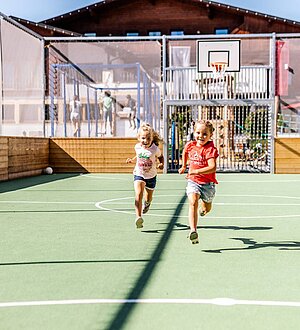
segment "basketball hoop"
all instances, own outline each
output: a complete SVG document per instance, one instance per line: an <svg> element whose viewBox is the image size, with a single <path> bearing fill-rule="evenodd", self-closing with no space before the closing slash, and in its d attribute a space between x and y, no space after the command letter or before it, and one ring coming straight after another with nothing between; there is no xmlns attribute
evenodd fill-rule
<svg viewBox="0 0 300 330"><path fill-rule="evenodd" d="M225 73L228 66L228 63L224 62L211 62L210 65L210 67L212 67L213 74L215 78L223 78Z"/></svg>

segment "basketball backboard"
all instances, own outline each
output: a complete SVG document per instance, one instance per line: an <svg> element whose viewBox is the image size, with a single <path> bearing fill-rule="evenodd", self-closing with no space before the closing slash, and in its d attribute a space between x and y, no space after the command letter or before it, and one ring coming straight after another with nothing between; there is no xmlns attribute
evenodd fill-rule
<svg viewBox="0 0 300 330"><path fill-rule="evenodd" d="M220 39L218 40L197 40L197 72L214 72L214 67L210 64L215 63L227 63L226 72L240 72L240 40L224 39Z"/></svg>

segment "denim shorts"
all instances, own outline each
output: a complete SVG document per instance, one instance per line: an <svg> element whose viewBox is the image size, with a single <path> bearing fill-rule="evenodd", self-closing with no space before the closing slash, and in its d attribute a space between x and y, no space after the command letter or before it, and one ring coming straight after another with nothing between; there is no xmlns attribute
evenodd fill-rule
<svg viewBox="0 0 300 330"><path fill-rule="evenodd" d="M140 176L134 175L134 181L142 181L146 183L146 188L151 189L149 190L154 190L156 185L156 176L152 178L148 179L146 179Z"/></svg>
<svg viewBox="0 0 300 330"><path fill-rule="evenodd" d="M205 202L207 203L211 203L215 195L215 183L213 183L199 184L191 180L188 180L187 183L186 191L187 195L194 193L199 194L201 199Z"/></svg>

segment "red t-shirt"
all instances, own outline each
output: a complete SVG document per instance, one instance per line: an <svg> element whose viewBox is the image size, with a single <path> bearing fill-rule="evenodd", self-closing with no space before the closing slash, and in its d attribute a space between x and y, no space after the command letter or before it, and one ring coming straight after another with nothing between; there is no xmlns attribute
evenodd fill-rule
<svg viewBox="0 0 300 330"><path fill-rule="evenodd" d="M215 147L213 142L211 141L202 146L197 146L197 141L191 141L186 144L183 152L187 154L189 162L189 174L191 169L199 169L208 166L208 159L212 158L216 158L219 156L218 151ZM195 182L200 184L213 182L218 183L216 179L216 173L208 173L210 174L187 175L187 178Z"/></svg>

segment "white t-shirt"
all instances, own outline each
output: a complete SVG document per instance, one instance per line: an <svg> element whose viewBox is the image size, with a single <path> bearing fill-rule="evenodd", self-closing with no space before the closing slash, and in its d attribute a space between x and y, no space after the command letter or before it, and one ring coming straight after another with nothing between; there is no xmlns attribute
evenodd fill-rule
<svg viewBox="0 0 300 330"><path fill-rule="evenodd" d="M143 177L145 179L150 179L156 176L157 174L156 158L161 156L161 152L158 146L157 147L154 143L148 148L144 146L139 143L138 142L135 146L136 156L137 156L136 163L133 173L135 175Z"/></svg>
<svg viewBox="0 0 300 330"><path fill-rule="evenodd" d="M74 117L74 119L79 119L80 115L80 110L81 104L79 100L72 100L70 103L70 111L71 109L70 116L71 121Z"/></svg>
<svg viewBox="0 0 300 330"><path fill-rule="evenodd" d="M71 112L76 113L80 114L78 113L80 113L80 109L81 105L80 101L76 100L74 101L73 99L70 103L70 106Z"/></svg>
<svg viewBox="0 0 300 330"><path fill-rule="evenodd" d="M103 100L104 110L105 111L111 111L112 109L112 105L113 103L112 98L108 96L104 96Z"/></svg>

